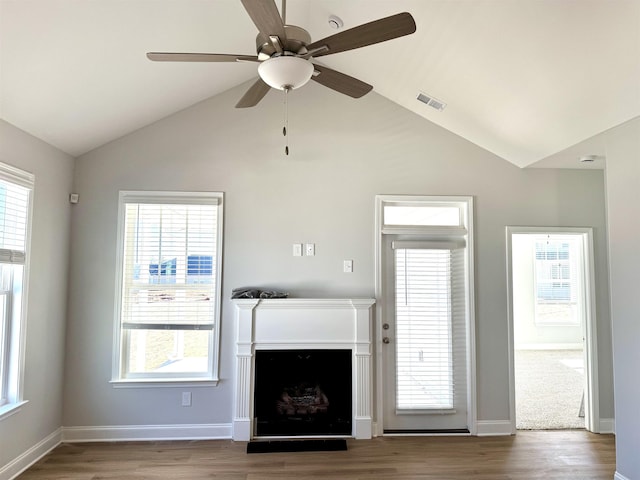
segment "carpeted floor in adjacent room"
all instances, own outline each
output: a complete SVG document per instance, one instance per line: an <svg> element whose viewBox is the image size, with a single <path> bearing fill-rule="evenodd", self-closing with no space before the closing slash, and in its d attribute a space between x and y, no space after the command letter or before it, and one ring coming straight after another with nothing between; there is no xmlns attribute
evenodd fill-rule
<svg viewBox="0 0 640 480"><path fill-rule="evenodd" d="M584 378L583 352L579 350L516 350L515 355L516 389L516 429L537 430L585 428L585 423L583 406Z"/></svg>

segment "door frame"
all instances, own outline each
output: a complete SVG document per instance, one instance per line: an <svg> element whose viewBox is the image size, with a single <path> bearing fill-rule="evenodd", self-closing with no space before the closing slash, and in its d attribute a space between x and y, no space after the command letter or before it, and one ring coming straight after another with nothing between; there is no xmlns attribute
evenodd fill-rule
<svg viewBox="0 0 640 480"><path fill-rule="evenodd" d="M508 313L509 371L509 409L512 434L516 434L515 385L514 305L513 298L512 237L516 234L546 234L559 235L568 234L581 236L583 244L584 320L583 331L583 344L585 361L585 427L589 432L600 433L597 342L597 337L595 277L595 264L593 246L593 228L587 227L540 227L506 226L506 250Z"/></svg>
<svg viewBox="0 0 640 480"><path fill-rule="evenodd" d="M383 330L382 326L385 318L386 299L383 290L383 234L384 221L383 216L383 207L386 202L430 201L437 202L464 202L468 204L467 234L469 289L467 293L468 310L467 329L467 413L469 434L455 434L459 435L477 435L477 400L476 377L475 299L474 218L474 198L470 196L393 195L376 195L375 204L375 316L373 332L375 336L374 341L374 352L375 386L374 405L375 419L373 427L373 436L384 436L384 397ZM417 233L410 228L404 231L399 230L394 233ZM425 435L417 433L409 435Z"/></svg>

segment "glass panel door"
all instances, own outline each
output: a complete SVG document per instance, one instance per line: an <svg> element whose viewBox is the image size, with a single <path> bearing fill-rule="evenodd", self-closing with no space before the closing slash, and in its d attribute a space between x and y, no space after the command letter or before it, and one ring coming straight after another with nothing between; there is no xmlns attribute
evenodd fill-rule
<svg viewBox="0 0 640 480"><path fill-rule="evenodd" d="M389 235L385 240L385 285L388 292L385 313L384 333L387 339L383 345L385 372L384 432L388 433L418 431L467 431L467 402L466 333L464 309L464 261L463 249L435 248L393 248L393 238Z"/></svg>

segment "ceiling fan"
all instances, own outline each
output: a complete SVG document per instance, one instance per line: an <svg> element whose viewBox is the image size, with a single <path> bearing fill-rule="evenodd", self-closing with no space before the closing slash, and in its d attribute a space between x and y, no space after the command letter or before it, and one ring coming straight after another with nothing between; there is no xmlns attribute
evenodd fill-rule
<svg viewBox="0 0 640 480"><path fill-rule="evenodd" d="M257 62L259 78L249 89L236 105L236 109L256 106L271 88L287 91L303 86L311 79L324 86L354 98L359 98L372 90L372 86L355 78L314 62L314 58L364 47L414 33L417 29L412 15L406 12L379 19L335 34L312 43L309 33L301 27L286 24L286 0L282 4L282 17L274 0L240 0L259 32L256 38L257 55L214 54L208 53L180 53L150 52L146 54L151 61L180 62Z"/></svg>

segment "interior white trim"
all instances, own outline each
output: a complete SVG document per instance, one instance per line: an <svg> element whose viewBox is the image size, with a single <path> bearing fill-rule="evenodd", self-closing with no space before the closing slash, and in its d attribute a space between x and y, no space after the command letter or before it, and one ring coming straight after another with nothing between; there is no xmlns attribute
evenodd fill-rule
<svg viewBox="0 0 640 480"><path fill-rule="evenodd" d="M23 406L28 403L28 400L22 400L18 402L6 404L0 407L0 421L13 415L21 411Z"/></svg>
<svg viewBox="0 0 640 480"><path fill-rule="evenodd" d="M213 191L208 192L162 191L143 191L121 190L118 197L118 212L116 234L117 235L115 289L115 300L113 315L113 338L112 371L111 383L124 387L127 382L141 382L150 381L159 383L166 379L173 387L175 382L208 381L215 385L219 382L220 360L220 326L222 321L221 306L222 259L224 232L224 193ZM125 233L125 214L126 206L131 203L170 204L192 204L217 205L216 245L215 304L215 314L212 343L211 362L211 369L208 375L197 379L181 377L154 377L150 376L131 378L125 378L123 370L123 349L121 317L123 284L123 273L125 253L124 239Z"/></svg>
<svg viewBox="0 0 640 480"><path fill-rule="evenodd" d="M143 441L166 440L231 439L231 424L177 424L175 425L138 425L102 426L62 427L62 441L66 443L116 441Z"/></svg>
<svg viewBox="0 0 640 480"><path fill-rule="evenodd" d="M477 436L499 436L510 435L512 434L511 421L509 420L494 420L490 421L478 420L477 423Z"/></svg>
<svg viewBox="0 0 640 480"><path fill-rule="evenodd" d="M615 434L615 419L613 418L601 418L599 424L599 429L598 433L605 434Z"/></svg>
<svg viewBox="0 0 640 480"><path fill-rule="evenodd" d="M614 476L614 480L631 480L631 479L623 475L616 471Z"/></svg>
<svg viewBox="0 0 640 480"><path fill-rule="evenodd" d="M59 428L27 450L19 456L5 465L0 470L0 480L9 480L15 478L34 464L61 443L62 433L62 428Z"/></svg>
<svg viewBox="0 0 640 480"><path fill-rule="evenodd" d="M507 293L508 303L508 339L509 361L509 407L512 429L512 433L516 434L515 395L514 338L514 326L513 297L512 238L513 234L532 234L551 233L557 235L568 234L581 235L583 240L584 266L585 296L584 346L586 355L585 376L587 385L585 399L585 428L594 433L602 433L599 411L598 363L597 348L597 335L595 279L595 263L593 247L593 229L589 227L539 227L507 226L505 230L506 236Z"/></svg>

